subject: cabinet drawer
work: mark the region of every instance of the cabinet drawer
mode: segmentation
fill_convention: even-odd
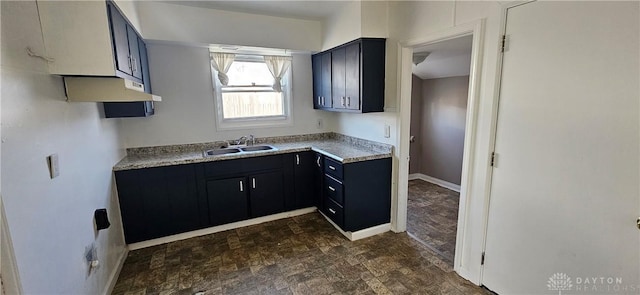
[[[328,157],[324,157],[324,167],[325,173],[326,173],[338,179],[338,180],[342,180],[343,178],[343,168],[342,163]]]
[[[324,186],[325,195],[332,199],[336,202],[341,205],[343,205],[343,187],[341,182],[328,175],[325,175],[325,179]]]
[[[205,176],[206,178],[221,176],[227,176],[239,174],[244,174],[249,172],[270,170],[282,168],[282,159],[281,155],[274,155],[270,156],[258,156],[250,158],[216,161],[204,164]]]
[[[325,208],[326,208],[325,212],[327,215],[334,223],[342,228],[344,226],[344,222],[343,207],[336,203],[336,202],[329,198],[325,198]]]

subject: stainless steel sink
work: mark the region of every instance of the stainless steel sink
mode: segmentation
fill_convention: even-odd
[[[237,148],[226,148],[224,149],[213,149],[204,151],[204,156],[206,157],[218,155],[230,154],[237,153],[241,152],[241,150]]]
[[[271,150],[275,150],[276,148],[272,146],[268,145],[254,145],[256,146],[251,146],[241,147],[240,150],[247,152],[260,151]]]

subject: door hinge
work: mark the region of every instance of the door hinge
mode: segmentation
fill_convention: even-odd
[[[485,261],[485,252],[482,252],[481,257],[481,265],[484,265]]]
[[[496,160],[497,156],[495,152],[492,152],[491,155],[490,166],[495,167],[496,165]]]
[[[508,37],[507,35],[503,35],[502,37],[501,46],[501,52],[503,53],[507,51],[508,51]]]

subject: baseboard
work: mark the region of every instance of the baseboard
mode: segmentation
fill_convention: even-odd
[[[125,246],[124,250],[120,256],[120,257],[114,270],[109,277],[105,291],[103,294],[106,295],[112,294],[118,279],[120,273],[128,255],[128,251],[126,247]]]
[[[411,180],[420,179],[443,187],[457,192],[459,193],[461,189],[460,185],[455,184],[439,179],[420,173],[415,173],[413,174],[409,174],[408,179]]]
[[[344,236],[351,241],[355,241],[377,235],[391,230],[391,224],[389,223],[379,225],[364,229],[354,232],[346,232],[337,225],[328,217],[323,213],[319,211],[324,218],[331,224]]]
[[[222,225],[207,228],[169,236],[145,241],[136,243],[128,244],[128,250],[134,250],[159,245],[167,243],[191,238],[215,233],[238,228],[242,227],[249,226],[271,221],[282,219],[315,212],[318,208],[314,207],[310,207],[271,215]]]

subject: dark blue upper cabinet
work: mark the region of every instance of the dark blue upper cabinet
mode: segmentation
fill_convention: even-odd
[[[109,16],[116,71],[117,76],[144,84],[146,94],[151,92],[151,88],[146,47],[144,41],[113,3],[108,0],[107,5]],[[153,115],[155,113],[153,101],[145,101],[143,102],[120,102],[104,103],[105,118],[140,117],[145,117]]]
[[[314,100],[313,104],[315,109],[344,112],[358,112],[363,113],[384,111],[385,56],[385,38],[361,38],[326,51],[313,55],[312,59]]]

